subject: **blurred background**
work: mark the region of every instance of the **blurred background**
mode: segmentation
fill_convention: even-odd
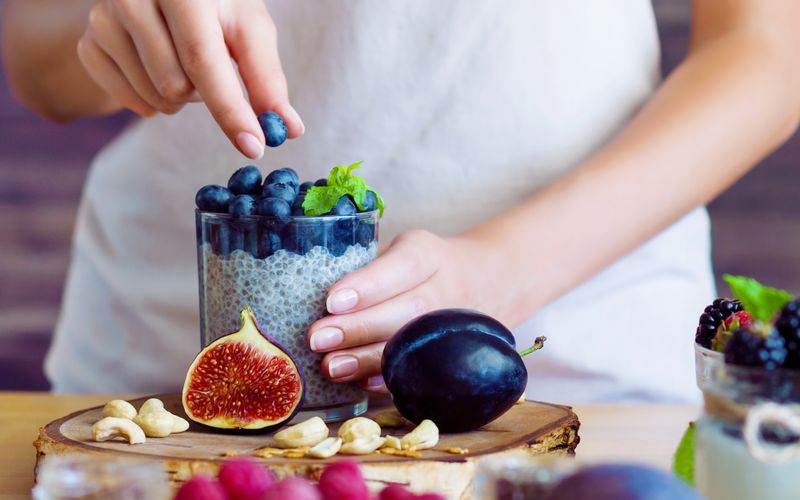
[[[57,317],[69,260],[71,233],[84,179],[92,156],[133,118],[128,114],[61,125],[46,122],[26,110],[10,95],[4,76],[0,72],[0,240],[2,247],[0,254],[0,390],[46,390],[48,385],[42,371],[42,364]],[[717,275],[726,272],[753,276],[768,284],[800,293],[800,196],[795,195],[800,173],[796,166],[800,153],[800,137],[796,136],[709,206],[713,223],[713,257]],[[683,58],[687,47],[689,28],[689,0],[654,0],[662,43],[662,65],[665,75]],[[720,284],[720,291],[727,294],[727,288]],[[688,343],[693,332],[687,332]]]

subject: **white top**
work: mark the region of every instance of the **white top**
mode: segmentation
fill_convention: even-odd
[[[322,178],[333,165],[365,160],[364,177],[386,198],[387,210],[380,227],[383,243],[404,230],[421,227],[443,235],[455,234],[512,206],[586,158],[630,119],[659,83],[659,45],[649,1],[603,2],[570,1],[546,2],[468,2],[457,0],[431,2],[292,2],[267,2],[279,31],[279,45],[293,101],[308,128],[305,136],[268,151],[260,165],[264,171],[283,166],[295,167],[302,179]],[[202,105],[191,105],[174,117],[156,117],[135,123],[99,154],[92,166],[81,203],[63,309],[46,368],[56,391],[155,392],[177,389],[199,345],[197,278],[193,196],[204,183],[224,183],[231,172],[248,162],[231,147]],[[549,306],[516,330],[519,346],[527,345],[537,333],[549,336],[545,349],[526,360],[530,373],[528,398],[568,402],[651,399],[676,401],[695,399],[692,348],[695,319],[714,294],[709,262],[709,228],[706,213],[700,209],[601,274]]]

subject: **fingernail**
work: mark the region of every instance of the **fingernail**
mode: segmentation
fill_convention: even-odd
[[[367,380],[367,387],[374,388],[378,388],[383,386],[384,384],[384,380],[382,376],[383,375],[377,375],[375,376],[369,377]]]
[[[344,355],[335,357],[329,362],[328,370],[331,378],[340,378],[354,374],[358,368],[358,362],[356,357]]]
[[[341,313],[345,312],[353,308],[357,303],[358,299],[358,295],[356,291],[351,289],[343,289],[336,291],[328,297],[326,306],[328,311],[332,314]]]
[[[291,106],[289,106],[289,112],[292,116],[293,120],[295,120],[300,123],[301,128],[300,135],[304,134],[306,129],[305,128],[304,124],[298,112]]]
[[[337,328],[331,327],[324,327],[313,332],[309,341],[311,350],[316,351],[324,351],[335,347],[341,344],[343,340],[343,331]]]
[[[265,146],[252,134],[248,132],[240,132],[236,137],[236,142],[242,152],[251,159],[257,160],[262,158],[264,154],[264,150]]]

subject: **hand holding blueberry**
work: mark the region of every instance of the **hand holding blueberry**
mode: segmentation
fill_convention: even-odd
[[[289,103],[287,84],[278,55],[274,24],[262,0],[217,0],[206,2],[185,2],[177,0],[100,0],[92,8],[85,31],[78,44],[78,55],[87,73],[107,94],[109,111],[126,107],[143,116],[151,116],[157,113],[175,114],[188,102],[203,101],[228,138],[245,156],[256,159],[264,155],[264,145],[277,146],[286,139],[301,136],[305,129],[299,115]],[[249,102],[242,91],[231,56],[244,84]]]

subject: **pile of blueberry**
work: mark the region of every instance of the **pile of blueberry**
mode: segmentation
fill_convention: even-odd
[[[297,173],[292,168],[283,168],[272,171],[262,180],[262,175],[258,168],[252,165],[238,169],[230,178],[226,187],[218,185],[206,185],[197,192],[195,199],[197,208],[202,212],[229,214],[229,217],[206,221],[205,227],[198,226],[198,239],[210,244],[215,253],[226,256],[235,250],[244,250],[259,258],[265,258],[282,248],[303,255],[315,246],[321,246],[337,256],[343,254],[350,245],[368,246],[377,238],[377,228],[372,216],[354,217],[359,211],[350,196],[342,196],[329,212],[320,217],[306,217],[302,206],[307,192],[312,186],[325,186],[328,182],[324,178],[316,181],[300,183]],[[367,193],[362,212],[369,212],[376,209],[376,200],[372,191]]]

